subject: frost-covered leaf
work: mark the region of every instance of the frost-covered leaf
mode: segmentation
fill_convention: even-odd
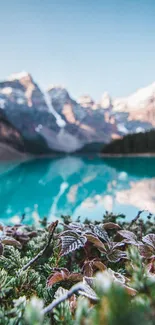
[[[155,254],[155,253],[152,247],[147,245],[142,244],[140,245],[139,246],[140,255],[145,258],[148,259],[152,258]]]
[[[69,320],[71,316],[70,303],[70,299],[66,299],[57,305],[57,307],[53,309],[54,323],[58,324],[62,323],[61,322],[61,320],[65,320],[69,318]],[[59,287],[57,291],[55,293],[53,302],[59,301],[62,297],[67,295],[69,291],[68,290],[61,287]],[[63,324],[65,322],[63,321],[62,321]],[[53,320],[52,323],[53,325]]]
[[[79,294],[80,294],[92,300],[97,301],[98,301],[99,298],[98,297],[92,287],[91,287],[94,282],[94,278],[84,277],[83,282],[83,289],[81,290],[79,290]]]
[[[149,275],[152,274],[155,276],[155,255],[153,259],[152,258],[149,264],[148,262],[147,269],[149,273]]]
[[[84,274],[84,276],[89,277],[89,278],[93,276],[94,272],[98,270],[100,271],[104,271],[106,268],[106,266],[98,259],[94,259],[92,260],[88,260],[84,262],[84,265],[82,270]]]
[[[62,238],[60,237],[71,236],[79,236],[78,232],[75,230],[75,231],[71,229],[67,229],[69,230],[66,230],[62,232],[59,234],[58,233],[58,237],[59,237]]]
[[[83,279],[83,283],[87,284],[88,285],[92,288],[96,287],[95,286],[95,278],[93,277],[89,277],[85,276]]]
[[[134,296],[137,294],[137,291],[134,289],[130,287],[125,285],[124,287],[126,291],[129,295]]]
[[[83,278],[82,274],[78,273],[70,273],[67,268],[63,268],[61,269],[57,269],[60,271],[56,271],[53,275],[53,273],[48,277],[47,282],[46,284],[48,288],[50,288],[55,284],[59,282],[65,281],[74,282],[80,282]]]
[[[109,223],[104,223],[103,226],[104,229],[121,229],[121,228],[118,224],[111,222],[107,222]]]
[[[94,244],[96,247],[105,249],[105,246],[104,245],[97,236],[93,236],[95,235],[89,233],[85,233],[85,235],[88,241]]]
[[[95,235],[96,235],[100,238],[107,242],[109,242],[109,240],[110,240],[108,235],[105,229],[101,227],[103,226],[101,225],[102,226],[98,225],[91,225],[91,229]]]
[[[57,220],[53,222],[48,226],[48,229],[49,233],[53,233],[54,229],[56,228],[58,224],[58,220]]]
[[[3,246],[1,242],[0,243],[0,255],[4,254],[3,253]]]
[[[82,230],[81,231],[85,229],[86,226],[84,226],[86,225],[78,222],[74,222],[69,224],[70,229],[78,230]]]
[[[63,224],[65,231],[70,230],[68,231],[73,231],[77,233],[80,233],[84,230],[85,226],[86,225],[78,223],[74,222],[76,223],[69,223],[68,225],[64,224]]]
[[[66,316],[64,314],[65,312],[67,315],[67,310],[65,310],[69,308],[70,311],[73,312],[75,311],[77,299],[75,294],[73,295],[69,298],[70,299],[64,301],[64,302],[61,303],[62,309],[62,317]],[[64,289],[63,287],[59,287],[57,291],[56,291],[54,296],[55,300],[56,300],[67,294],[68,294],[69,290]],[[61,316],[58,312],[58,316],[57,321],[60,322]],[[55,319],[56,321],[56,316]],[[56,313],[56,310],[55,311]]]
[[[61,256],[66,255],[69,253],[78,249],[81,247],[84,247],[87,240],[88,239],[84,236],[81,236],[74,232],[73,232],[69,234],[71,235],[66,234],[62,236],[61,237],[61,250],[60,254]]]
[[[83,267],[82,271],[83,271],[84,276],[91,277],[93,276],[93,265],[92,261],[88,261],[90,260],[86,261],[85,260]]]
[[[81,273],[71,273],[68,278],[68,281],[73,282],[78,282],[82,281],[83,277]]]
[[[100,271],[105,271],[106,269],[105,263],[104,265],[99,259],[98,261],[97,259],[93,261],[93,265]]]
[[[11,237],[3,237],[1,240],[2,244],[7,245],[14,246],[20,249],[22,248],[22,246],[20,242]]]
[[[111,246],[113,249],[124,246],[126,244],[123,242],[113,242],[112,241]]]
[[[153,248],[155,251],[155,234],[150,234],[146,235],[146,236],[142,238],[142,241]]]
[[[67,293],[68,293],[68,290],[63,288],[64,287],[59,287],[55,293],[54,296],[55,299],[58,299]]]
[[[120,230],[122,231],[118,231],[118,235],[119,234],[125,239],[124,242],[127,243],[135,245],[138,245],[139,244],[137,238],[137,237],[133,232],[126,230]]]
[[[95,279],[96,283],[96,288],[98,288],[98,291],[103,293],[109,291],[109,290],[111,287],[112,283],[114,283],[116,285],[123,287],[128,294],[132,296],[135,296],[137,292],[136,290],[130,287],[125,284],[126,280],[126,278],[121,274],[112,270],[113,269],[108,269],[103,272],[98,273]]]
[[[125,284],[126,279],[121,273],[113,271],[112,269],[108,269],[109,274],[113,277],[114,281],[117,281],[123,284]]]
[[[126,290],[129,295],[134,296],[136,295],[137,291],[134,289],[130,287],[125,284],[128,279],[123,276],[123,275],[118,272],[116,272],[110,269],[108,269],[108,271],[112,276],[115,283],[117,283],[117,284],[122,286]]]
[[[139,247],[139,249],[141,256],[147,259],[154,258],[155,256],[155,234],[150,234],[146,235],[146,236],[142,238],[143,244],[142,243]]]
[[[136,242],[137,238],[136,236],[133,232],[126,230],[121,230],[117,232],[124,238],[131,240],[135,240]]]
[[[126,258],[127,254],[126,256],[126,253],[120,250],[113,250],[113,251],[108,253],[107,255],[107,259],[111,262],[114,262],[115,263],[119,261],[123,258]]]
[[[61,271],[57,272],[56,272],[48,277],[47,282],[47,287],[49,288],[53,286],[55,284],[59,282],[63,281],[67,279],[70,273],[69,272],[67,269],[63,268]]]

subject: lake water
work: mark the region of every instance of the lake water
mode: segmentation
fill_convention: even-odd
[[[33,160],[26,162],[0,163],[0,222],[13,223],[18,221],[23,213],[26,212],[25,223],[31,223],[36,219],[38,215],[42,218],[47,215],[49,222],[64,215],[71,215],[74,220],[81,215],[81,220],[88,218],[92,220],[101,220],[106,210],[116,213],[122,213],[126,214],[128,220],[132,219],[140,209],[146,209],[155,214],[155,158],[109,158],[103,159],[96,157],[64,156],[64,157],[40,159]]]

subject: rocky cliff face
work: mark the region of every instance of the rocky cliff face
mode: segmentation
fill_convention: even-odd
[[[90,152],[92,143],[108,143],[113,139],[118,138],[128,133],[144,131],[149,129],[155,126],[155,84],[140,90],[134,94],[126,98],[113,100],[107,92],[104,93],[99,103],[97,103],[88,95],[82,96],[76,101],[72,99],[68,92],[64,87],[58,86],[51,86],[45,94],[35,82],[30,74],[23,72],[11,76],[3,82],[0,82],[0,142],[6,143],[19,149],[33,153],[47,153],[55,151],[68,152],[72,152],[89,147]]]
[[[108,143],[111,139],[113,134],[117,133],[117,127],[113,118],[106,120],[106,118],[104,110],[96,104],[94,102],[89,96],[84,96],[80,98],[77,102],[70,97],[66,89],[62,87],[51,87],[48,91],[51,101],[51,103],[56,111],[62,116],[66,123],[66,127],[67,131],[79,138],[85,144],[93,142],[103,142]]]
[[[6,81],[0,83],[0,118],[8,122],[15,131],[19,134],[22,139],[24,146],[24,150],[34,153],[40,153],[49,152],[50,150],[47,143],[43,136],[39,133],[39,129],[44,125],[48,128],[52,128],[54,139],[59,129],[56,120],[55,116],[49,113],[49,110],[43,92],[39,88],[30,75],[26,73],[21,73],[10,76]],[[3,137],[4,142],[7,141]],[[9,135],[9,129],[8,132]]]

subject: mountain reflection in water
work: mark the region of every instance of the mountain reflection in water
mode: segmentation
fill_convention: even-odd
[[[32,223],[37,210],[41,218],[47,216],[50,221],[61,217],[61,215],[70,215],[75,219],[81,215],[81,220],[88,218],[94,220],[101,220],[106,209],[115,213],[125,213],[128,219],[132,219],[139,210],[146,209],[155,214],[155,158],[142,157],[132,158],[110,158],[102,159],[97,157],[67,156],[54,158],[38,159],[27,162],[14,164],[0,163],[0,221],[7,223],[17,221],[22,214],[26,211],[26,217],[25,222]]]

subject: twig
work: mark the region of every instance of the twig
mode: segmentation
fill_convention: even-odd
[[[21,217],[20,223],[22,224],[25,218],[26,214],[24,212]]]
[[[139,211],[137,215],[131,222],[128,227],[129,230],[133,225],[133,224],[137,222],[137,221],[140,217],[141,213],[142,213],[146,210],[143,210]]]
[[[49,247],[52,239],[53,237],[54,232],[58,224],[58,221],[55,221],[55,223],[54,221],[50,227],[50,233],[47,244],[45,246],[38,254],[25,265],[20,269],[19,274],[23,271],[24,271],[37,261],[40,257],[42,257]]]
[[[82,283],[77,283],[79,284],[75,284],[67,293],[55,300],[50,304],[42,310],[42,314],[51,313],[54,308],[58,305],[64,301],[68,299],[75,293],[76,293],[76,292],[81,290],[82,292],[84,289],[84,284]]]

